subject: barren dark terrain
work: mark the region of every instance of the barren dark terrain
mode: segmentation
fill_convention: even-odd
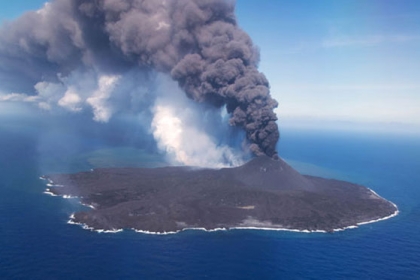
[[[48,191],[57,195],[69,195],[79,197],[83,203],[91,205],[96,209],[76,213],[73,218],[74,222],[85,224],[92,228],[108,230],[126,228],[155,232],[178,231],[187,228],[203,228],[207,229],[241,227],[281,228],[313,231],[317,230],[330,231],[389,216],[397,210],[393,204],[378,196],[365,187],[342,181],[301,175],[282,160],[274,160],[265,156],[254,159],[242,166],[234,168],[225,168],[220,170],[185,167],[141,168],[110,168],[72,174],[57,174],[44,177],[59,186],[49,187]]]

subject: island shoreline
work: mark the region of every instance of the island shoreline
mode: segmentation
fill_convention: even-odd
[[[80,211],[72,215],[69,222],[81,224],[83,228],[103,232],[119,232],[125,229],[133,229],[139,232],[152,233],[176,233],[187,230],[204,230],[208,231],[241,229],[254,230],[271,230],[297,232],[336,232],[388,219],[398,215],[399,211],[397,206],[367,187],[349,182],[306,175],[302,175],[281,159],[274,159],[261,155],[238,167],[215,169],[185,167],[137,168],[105,168],[70,174],[54,174],[40,177],[47,180],[46,194],[61,196],[68,199],[78,199],[80,203],[93,209],[89,211]]]
[[[224,231],[247,230],[276,231],[303,233],[328,233],[339,232],[351,229],[355,229],[361,226],[378,222],[390,219],[399,215],[400,211],[396,204],[383,198],[370,188],[366,188],[375,196],[388,202],[395,207],[395,211],[389,215],[381,218],[359,222],[354,225],[347,226],[342,228],[335,228],[331,230],[313,230],[299,229],[276,227],[241,226],[227,227],[220,227],[209,229],[202,227],[188,227],[174,231],[151,231],[133,228],[103,229],[92,227],[84,223],[75,221],[75,213],[71,214],[67,223],[80,226],[82,229],[99,233],[117,233],[125,231],[133,231],[137,233],[152,235],[167,235],[176,234],[188,231],[194,231],[215,232]],[[46,190],[43,193],[55,197],[61,197],[65,199],[77,199],[80,204],[91,209],[97,209],[92,205],[83,202],[83,198],[76,196],[57,194],[51,191],[51,187],[63,187],[63,185],[55,184],[51,179],[41,175],[40,179],[48,181]]]

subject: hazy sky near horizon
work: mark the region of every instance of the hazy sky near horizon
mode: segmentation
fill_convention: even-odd
[[[277,111],[280,119],[297,120],[317,120],[386,123],[402,123],[420,125],[420,1],[374,0],[344,0],[338,1],[328,0],[302,1],[290,0],[284,1],[262,0],[237,0],[236,5],[236,12],[240,26],[248,32],[261,51],[260,70],[265,73],[271,84],[272,95],[278,100],[280,105]],[[10,20],[29,10],[40,8],[45,1],[41,0],[13,0],[0,3],[0,21]]]
[[[260,1],[237,1],[237,13],[240,25],[250,34],[254,41],[261,49],[261,61],[260,68],[268,77],[271,83],[272,93],[279,101],[280,107],[278,111],[280,116],[302,119],[321,119],[372,122],[399,122],[420,124],[420,1],[372,0],[367,1],[359,0],[273,1],[264,0]]]

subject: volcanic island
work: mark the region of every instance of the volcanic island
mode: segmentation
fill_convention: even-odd
[[[133,168],[105,168],[72,174],[57,174],[40,177],[49,181],[46,193],[67,197],[78,197],[81,203],[91,206],[91,210],[78,212],[71,216],[69,223],[80,224],[88,229],[100,231],[116,231],[128,229],[149,233],[169,233],[192,229],[218,230],[236,228],[286,230],[310,232],[331,232],[356,227],[361,224],[377,221],[395,216],[398,212],[397,206],[381,197],[371,190],[363,186],[339,180],[302,175],[281,159],[273,159],[267,156],[259,156],[239,167],[216,169],[208,169],[189,167]]]

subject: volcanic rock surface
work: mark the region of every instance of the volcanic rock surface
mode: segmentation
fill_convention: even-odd
[[[113,230],[130,228],[150,232],[169,232],[178,231],[188,228],[203,228],[207,229],[243,227],[276,228],[317,231],[315,230],[330,231],[356,225],[363,222],[381,219],[396,213],[397,209],[395,205],[377,195],[366,187],[338,180],[301,175],[282,160],[273,160],[265,155],[254,159],[242,166],[217,170],[186,167],[140,168],[107,168],[73,174],[59,174],[44,176],[56,186],[49,187],[47,191],[56,195],[78,196],[82,203],[90,205],[95,208],[89,211],[79,212],[72,216],[72,222],[84,224],[93,229]]]

